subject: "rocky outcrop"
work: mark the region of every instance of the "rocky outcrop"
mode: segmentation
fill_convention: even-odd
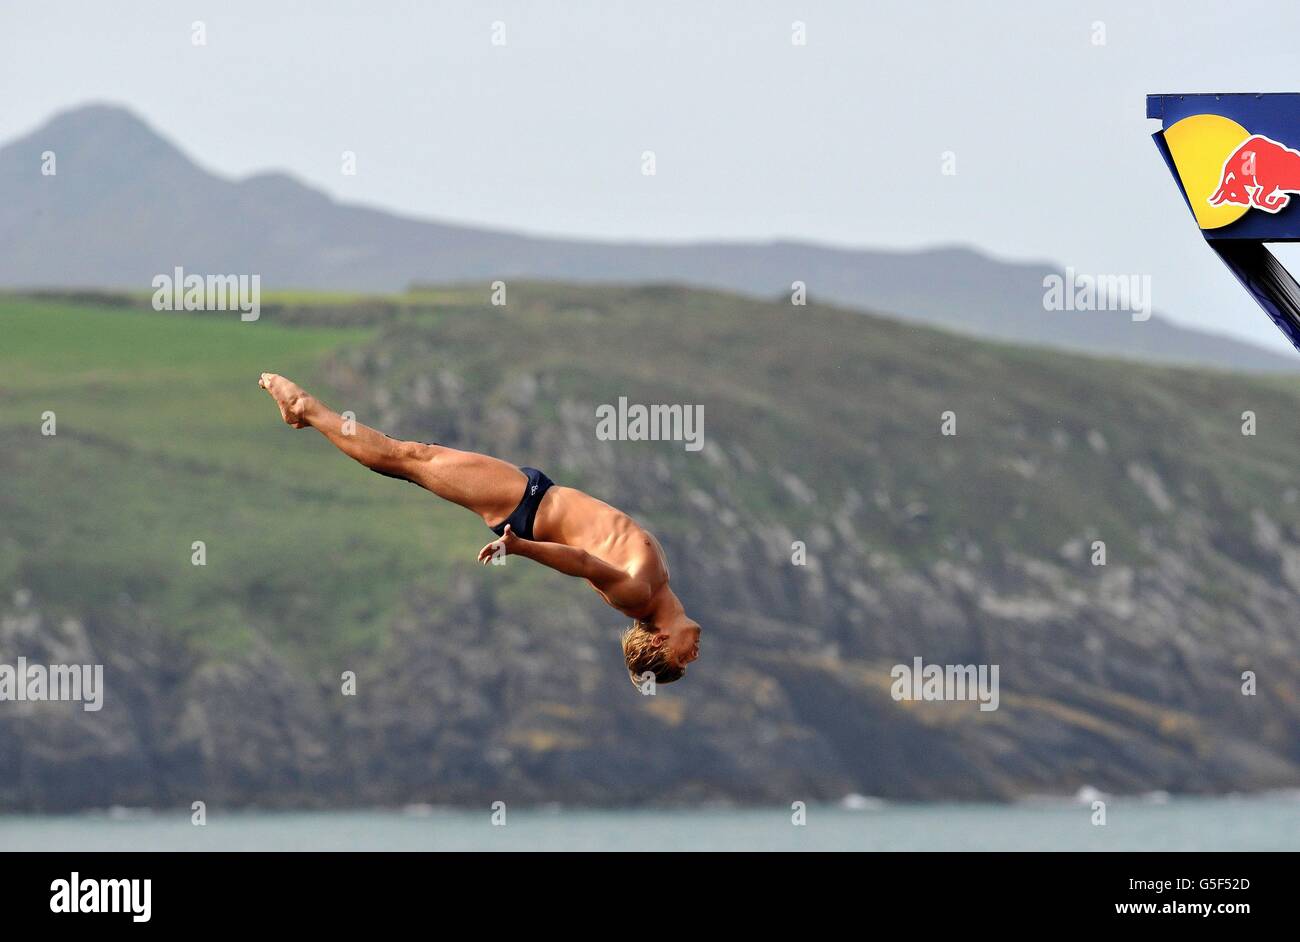
[[[98,715],[64,704],[0,705],[0,808],[50,810],[117,804],[287,806],[515,802],[607,805],[832,800],[853,793],[899,799],[1001,799],[1094,786],[1112,792],[1224,792],[1300,785],[1300,520],[1286,489],[1300,428],[1257,443],[1235,434],[1233,407],[1213,423],[1203,417],[1246,380],[1156,369],[1129,383],[1130,368],[1062,356],[1031,358],[885,322],[800,313],[810,340],[789,333],[788,310],[670,289],[514,290],[509,314],[450,307],[396,318],[367,346],[336,352],[321,376],[369,421],[401,437],[444,441],[525,461],[623,506],[648,524],[665,544],[678,590],[705,629],[704,656],[685,681],[641,698],[627,681],[616,645],[619,618],[558,577],[441,567],[435,579],[393,586],[396,604],[380,643],[326,658],[263,639],[218,652],[159,625],[149,598],[81,608],[12,585],[0,602],[0,664],[13,658],[103,662],[108,696]],[[703,402],[709,431],[698,454],[673,443],[602,442],[593,434],[594,406],[622,395],[650,402]],[[891,669],[919,657],[931,664],[998,665],[999,707],[893,699]],[[1245,389],[1259,413],[1294,426],[1293,396],[1262,385]],[[959,435],[940,437],[944,407],[957,411]],[[343,632],[342,622],[313,626],[326,636]],[[509,332],[484,320],[510,316]]]

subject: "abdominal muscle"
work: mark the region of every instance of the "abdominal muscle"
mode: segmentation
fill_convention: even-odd
[[[652,594],[667,581],[667,571],[658,542],[625,513],[574,488],[554,486],[548,490],[541,503],[534,521],[534,537],[539,541],[555,542],[580,548],[638,580],[644,581]],[[616,608],[623,607],[606,598]]]

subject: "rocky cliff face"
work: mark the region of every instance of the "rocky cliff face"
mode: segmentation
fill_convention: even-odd
[[[1213,792],[1300,784],[1300,514],[1291,472],[1300,453],[1299,395],[1274,383],[1005,349],[830,310],[788,308],[675,289],[581,289],[521,285],[504,311],[456,301],[401,309],[364,341],[328,355],[320,378],[365,421],[398,436],[445,442],[531,464],[629,510],[661,537],[687,609],[704,625],[703,656],[684,681],[642,698],[627,681],[616,642],[621,620],[576,584],[512,559],[503,572],[440,564],[430,577],[396,583],[381,639],[342,658],[314,659],[263,637],[213,655],[153,624],[147,600],[69,612],[66,604],[21,593],[2,610],[0,656],[99,658],[114,670],[116,695],[99,715],[51,703],[0,707],[0,806],[33,808],[193,801],[273,805],[515,801],[575,804],[836,799],[850,792],[902,799],[999,798],[1077,790]],[[631,401],[703,405],[706,440],[698,453],[677,442],[601,441],[594,433],[597,405]],[[891,696],[892,666],[923,662],[999,666],[1000,703],[897,701]],[[357,695],[341,695],[341,668],[356,672]],[[1253,413],[1261,431],[1243,436],[1243,411]],[[944,413],[954,413],[956,435],[942,434]],[[1243,673],[1254,673],[1255,694],[1243,694]]]

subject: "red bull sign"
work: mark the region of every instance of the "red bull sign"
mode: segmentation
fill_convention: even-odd
[[[1290,203],[1290,194],[1300,193],[1300,152],[1262,135],[1253,135],[1235,149],[1224,163],[1219,186],[1208,202],[1216,206],[1226,203],[1257,208],[1276,214]]]
[[[1269,242],[1300,241],[1300,109],[1300,93],[1233,93],[1225,94],[1164,94],[1147,96],[1147,118],[1162,120],[1162,128],[1152,135],[1186,203],[1207,242],[1293,344],[1300,350],[1300,286],[1264,245]]]

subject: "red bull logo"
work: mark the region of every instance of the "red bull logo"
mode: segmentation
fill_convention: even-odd
[[[1147,95],[1147,118],[1160,120],[1163,126],[1153,136],[1209,246],[1295,347],[1300,350],[1300,284],[1267,248],[1268,242],[1300,242],[1300,211],[1293,206],[1300,191],[1300,92],[1281,93],[1204,93]]]
[[[1270,213],[1277,213],[1288,205],[1292,194],[1300,193],[1300,152],[1262,135],[1252,135],[1231,153],[1224,163],[1218,188],[1209,198],[1210,205],[1218,206],[1226,203],[1257,208]]]

